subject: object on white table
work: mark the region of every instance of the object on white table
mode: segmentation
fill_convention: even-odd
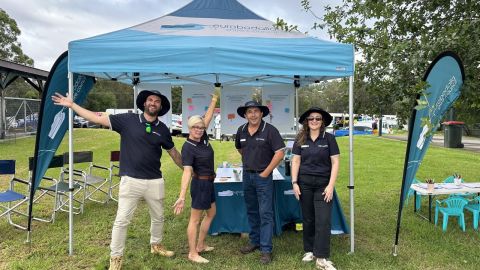
[[[454,184],[458,186],[459,185],[461,184],[461,178],[457,177],[455,177],[454,180]]]
[[[216,177],[214,182],[219,183],[224,183],[241,182],[242,180],[242,168],[217,168],[216,173]],[[238,180],[235,175],[234,171],[237,171],[238,176]]]
[[[285,179],[283,175],[279,172],[277,168],[275,168],[273,172],[273,180],[283,180]]]
[[[435,188],[435,184],[433,183],[427,183],[427,192],[433,192]]]
[[[236,181],[240,181],[241,180],[241,176],[242,170],[233,169],[234,178]]]
[[[289,149],[293,148],[294,142],[293,140],[288,140],[286,144],[286,148],[291,148]]]

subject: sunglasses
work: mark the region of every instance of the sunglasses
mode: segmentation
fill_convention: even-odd
[[[197,126],[193,126],[192,129],[200,130],[204,130],[207,128],[205,127]]]
[[[317,120],[315,121],[320,121],[324,120],[320,117],[308,117],[307,120],[310,121]]]
[[[151,132],[152,134],[152,128],[150,123],[146,123],[146,128],[145,129],[146,133],[150,134]]]

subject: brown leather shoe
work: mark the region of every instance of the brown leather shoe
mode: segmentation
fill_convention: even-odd
[[[261,257],[260,258],[260,262],[263,264],[268,264],[272,262],[272,253],[262,253]]]
[[[170,257],[174,256],[174,252],[172,251],[167,250],[165,247],[159,244],[152,244],[151,247],[151,253],[153,254],[157,254],[166,257]]]
[[[241,248],[240,251],[243,254],[247,254],[253,252],[257,249],[259,249],[259,246],[255,245],[254,245],[250,243],[249,245],[248,243],[248,245]]]

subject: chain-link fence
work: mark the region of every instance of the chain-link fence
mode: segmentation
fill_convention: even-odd
[[[40,99],[14,98],[16,97],[5,97],[5,111],[4,113],[5,117],[3,121],[6,138],[20,136],[20,135],[36,133],[38,124],[39,113],[40,109]]]

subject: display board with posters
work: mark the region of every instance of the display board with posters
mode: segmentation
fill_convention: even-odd
[[[269,108],[270,114],[266,117],[264,119],[266,122],[271,124],[277,128],[282,135],[291,134],[295,134],[294,112],[295,90],[293,85],[289,84],[279,84],[275,85],[267,85],[262,87],[262,103]]]
[[[214,87],[211,85],[184,85],[182,92],[182,122],[184,123],[182,126],[182,133],[189,133],[188,127],[187,123],[190,116],[197,115],[204,116],[210,104],[212,98],[211,94],[215,93],[214,92]],[[207,130],[212,130],[214,127],[214,119],[212,119]]]
[[[155,90],[159,91],[162,95],[166,96],[170,103],[172,109],[172,105],[171,88],[171,84],[153,83],[139,83],[137,86],[138,93],[139,93],[144,90]],[[160,117],[159,118],[161,122],[162,122],[170,129],[172,122],[172,110],[170,109],[166,114]]]
[[[248,101],[252,100],[253,91],[253,87],[249,86],[224,86],[221,92],[221,118],[220,122],[221,128],[221,133],[227,135],[236,134],[238,127],[243,124],[246,123],[246,119],[240,117],[237,113],[237,108],[244,105]]]

